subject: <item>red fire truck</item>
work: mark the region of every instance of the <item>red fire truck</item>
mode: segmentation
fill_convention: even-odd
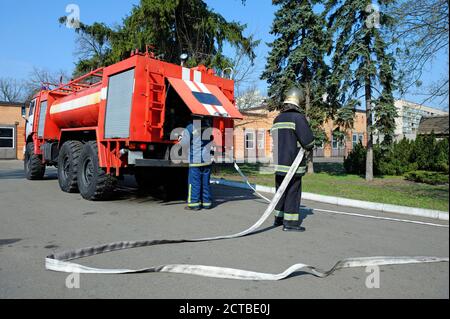
[[[217,76],[213,70],[201,65],[194,68],[188,68],[156,59],[153,53],[135,53],[127,59],[113,65],[95,70],[75,80],[40,91],[31,102],[27,123],[24,167],[27,180],[43,179],[46,166],[57,166],[60,190],[70,193],[79,192],[86,200],[103,200],[111,198],[118,180],[128,173],[134,175],[139,186],[162,190],[166,195],[181,194],[186,189],[187,165],[183,163],[174,163],[170,157],[170,149],[178,140],[170,135],[174,129],[186,127],[194,115],[212,117],[216,134],[214,143],[217,151],[224,152],[225,129],[234,127],[234,120],[242,117],[234,104],[234,84],[232,80]]]

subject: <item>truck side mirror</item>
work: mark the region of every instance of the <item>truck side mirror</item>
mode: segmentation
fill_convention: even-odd
[[[21,107],[21,114],[23,119],[27,121],[26,114],[26,107],[27,106],[23,105]]]

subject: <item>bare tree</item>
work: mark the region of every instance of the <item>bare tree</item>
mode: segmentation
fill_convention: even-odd
[[[23,81],[21,81],[11,78],[0,78],[0,100],[8,102],[23,102],[24,100],[24,93],[25,89]]]
[[[260,72],[255,64],[254,60],[251,59],[246,55],[244,50],[238,48],[233,59],[231,68],[233,69],[232,74],[232,78],[235,83],[235,91],[237,96],[240,96],[246,92],[253,87],[255,82],[258,80],[258,76]]]
[[[100,41],[94,36],[90,34],[86,33],[78,33],[76,41],[77,45],[74,55],[82,60],[91,59],[98,56],[100,60],[104,60],[106,56],[110,49],[109,43]]]
[[[421,84],[420,79],[427,66],[429,66],[438,55],[443,54],[448,57],[449,33],[449,5],[448,0],[405,0],[400,2],[392,9],[392,13],[397,22],[396,27],[394,31],[395,39],[399,43],[399,47],[402,48],[399,56],[400,60],[401,79],[403,80],[404,90],[407,91],[415,85],[420,86]],[[442,75],[440,80],[426,86],[428,92],[420,94],[426,96],[425,102],[437,98],[442,99],[441,103],[448,98],[448,73]]]
[[[48,69],[42,68],[34,67],[29,76],[28,79],[24,85],[24,95],[26,100],[30,100],[35,93],[44,88],[51,88],[68,81],[71,79],[66,71],[62,70],[55,72],[49,71]]]
[[[236,104],[239,109],[243,110],[258,106],[260,106],[265,100],[265,98],[263,97],[255,84],[253,84],[245,90],[240,92],[240,94],[236,99]]]

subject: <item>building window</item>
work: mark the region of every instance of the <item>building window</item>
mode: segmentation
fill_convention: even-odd
[[[254,149],[255,147],[255,132],[253,131],[246,131],[245,134],[245,148],[248,149]]]
[[[263,130],[258,130],[257,141],[257,147],[260,151],[261,150],[265,149],[265,131]]]
[[[362,134],[354,133],[352,137],[352,144],[354,148],[357,145],[355,144],[361,143],[362,145],[364,138],[364,134]]]
[[[344,148],[344,146],[343,141],[338,141],[333,135],[332,138],[332,148],[335,149],[340,149]]]
[[[14,128],[0,127],[0,149],[11,149],[15,148],[14,141]]]

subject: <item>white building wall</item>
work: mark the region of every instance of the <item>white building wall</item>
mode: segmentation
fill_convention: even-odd
[[[397,109],[398,117],[395,121],[396,123],[395,136],[398,141],[405,137],[409,139],[415,139],[420,122],[423,116],[427,117],[441,115],[448,115],[448,112],[415,103],[404,100],[398,100],[394,102]]]

